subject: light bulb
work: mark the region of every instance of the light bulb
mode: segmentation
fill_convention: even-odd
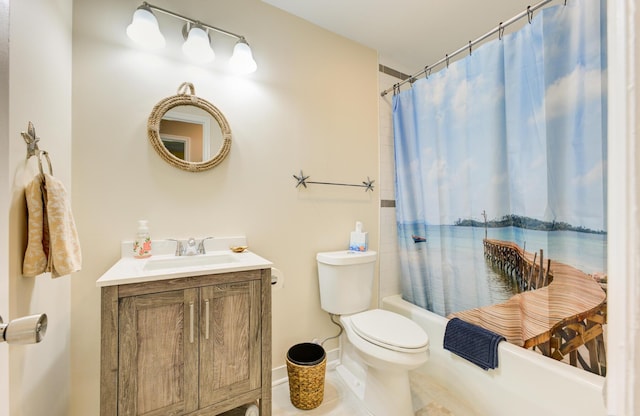
[[[234,47],[233,54],[229,62],[229,68],[234,72],[240,74],[247,74],[255,72],[257,68],[257,64],[253,58],[251,49],[244,38],[240,38]]]
[[[192,60],[199,63],[205,63],[213,61],[215,57],[215,54],[211,47],[208,34],[200,26],[192,26],[190,29],[186,40],[182,47],[183,53]]]
[[[126,32],[129,38],[138,44],[148,49],[154,50],[163,48],[165,45],[165,39],[159,29],[157,19],[149,8],[143,5],[138,8],[134,13],[131,24],[127,28]]]

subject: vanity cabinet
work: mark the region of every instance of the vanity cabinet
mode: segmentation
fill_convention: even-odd
[[[253,270],[102,287],[101,416],[160,415],[216,415],[248,403],[258,401],[261,415],[271,415],[271,324],[270,269]]]

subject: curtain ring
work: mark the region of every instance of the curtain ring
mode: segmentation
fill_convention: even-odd
[[[527,6],[527,11],[528,23],[531,24],[532,22],[533,16],[533,12],[531,10],[531,5]]]
[[[567,4],[567,0],[564,1],[564,6],[568,5]]]
[[[469,54],[471,57],[472,53],[472,42],[470,39],[469,44]]]
[[[503,40],[502,39],[504,32],[503,22],[501,22],[500,21],[498,30],[499,40]]]
[[[428,79],[430,71],[429,67],[428,65],[424,67],[425,78]]]
[[[445,54],[446,67],[448,68],[449,66],[449,55],[447,54]]]

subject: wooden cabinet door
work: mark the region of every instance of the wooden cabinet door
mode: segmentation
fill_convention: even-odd
[[[118,416],[139,415],[151,416],[160,415],[182,415],[196,410],[198,406],[197,389],[198,376],[197,372],[198,352],[198,289],[188,289],[127,297],[120,299],[119,324],[119,353]]]
[[[261,338],[260,325],[261,283],[259,279],[204,287],[200,288],[200,308],[201,312],[200,325],[200,372],[199,394],[200,408],[204,408],[257,388],[261,387]]]

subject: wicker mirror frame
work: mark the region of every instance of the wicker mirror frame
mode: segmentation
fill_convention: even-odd
[[[163,99],[154,106],[148,121],[148,137],[153,147],[157,152],[166,162],[175,167],[184,170],[192,172],[199,172],[210,169],[222,162],[229,152],[231,147],[231,131],[228,122],[220,110],[208,101],[196,96],[193,84],[184,82],[180,85],[177,94]],[[191,162],[181,159],[169,152],[162,142],[160,135],[160,123],[165,114],[170,110],[175,107],[184,105],[197,107],[207,112],[217,121],[222,133],[222,144],[218,150],[217,154],[213,155],[210,159],[200,162]]]

